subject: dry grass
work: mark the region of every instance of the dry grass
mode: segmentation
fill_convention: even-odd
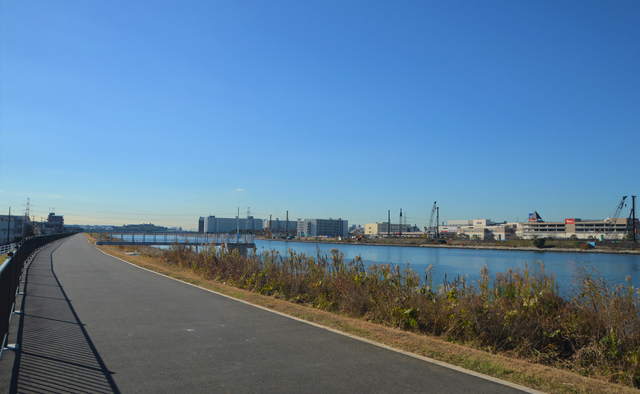
[[[191,268],[169,263],[160,258],[151,256],[142,249],[140,256],[132,256],[125,254],[126,250],[116,247],[100,247],[103,251],[144,268],[223,294],[295,317],[360,337],[398,349],[445,362],[508,381],[551,393],[638,393],[638,390],[597,379],[582,376],[572,372],[526,361],[506,353],[502,355],[493,354],[470,347],[452,343],[426,335],[402,330],[382,324],[376,324],[360,318],[354,318],[330,312],[242,289],[209,279],[205,279]]]
[[[436,240],[421,237],[413,238],[408,237],[404,238],[393,237],[389,238],[364,238],[360,240],[348,238],[340,240],[336,238],[312,237],[295,238],[295,242],[349,244],[358,244],[392,246],[413,246],[453,248],[461,248],[505,250],[541,250],[534,246],[534,240],[510,240],[506,241],[484,240],[440,239]],[[597,244],[595,248],[587,246],[585,240],[563,239],[546,239],[545,245],[542,250],[562,252],[586,251],[593,252],[616,253],[631,253],[636,254],[640,253],[640,244],[625,241],[619,242],[593,241]]]

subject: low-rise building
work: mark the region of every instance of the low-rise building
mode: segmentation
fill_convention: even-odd
[[[0,215],[0,244],[10,243],[14,241],[14,239],[24,236],[25,224],[25,216],[5,215]]]
[[[563,239],[571,238],[582,239],[596,239],[600,240],[609,239],[622,239],[628,235],[632,230],[632,224],[631,219],[626,218],[622,218],[598,220],[584,220],[577,218],[567,218],[563,221],[559,222],[545,222],[541,219],[531,220],[522,224],[523,230],[522,238],[526,239],[541,238],[545,237]],[[635,222],[638,223],[638,218]]]
[[[455,227],[455,237],[464,237],[472,239],[478,239],[482,240],[493,239],[501,241],[515,239],[517,236],[517,223],[496,223],[489,219],[473,219],[475,220],[463,221],[448,221],[449,226],[441,226],[446,228],[446,231],[440,230],[441,235],[446,236],[451,236],[454,232]],[[464,225],[465,222],[470,224]]]
[[[246,218],[217,218],[214,216],[207,216],[204,221],[204,233],[228,233],[236,231],[248,232],[259,231],[263,230],[263,220],[249,216]]]
[[[330,219],[298,219],[297,224],[297,228],[298,236],[303,237],[344,237],[348,236],[348,221],[340,218],[334,219],[328,218]]]
[[[458,227],[463,226],[470,226],[473,224],[473,220],[448,220],[447,223],[448,226],[454,226]]]
[[[414,231],[418,231],[413,226],[404,224],[401,226],[397,223],[393,223],[389,226],[389,222],[377,222],[373,223],[366,223],[364,229],[365,235],[370,236],[386,236],[390,233],[392,235],[397,234],[401,232],[406,233]]]
[[[64,219],[62,215],[55,215],[55,213],[49,213],[45,227],[45,231],[47,234],[64,233]]]
[[[463,226],[461,226],[451,225],[451,221],[448,221],[449,225],[442,225],[438,227],[438,231],[440,235],[440,237],[445,238],[454,238],[456,237],[458,233],[458,229]]]
[[[270,231],[275,233],[280,232],[285,233],[283,232],[287,231],[295,233],[297,230],[297,220],[289,220],[287,225],[287,220],[281,220],[277,218],[273,220],[267,219],[263,220],[263,229],[270,229]]]

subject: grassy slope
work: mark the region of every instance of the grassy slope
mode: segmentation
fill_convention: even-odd
[[[577,374],[509,357],[489,353],[438,339],[372,323],[359,319],[350,318],[244,290],[213,281],[206,280],[185,269],[169,265],[159,259],[142,256],[133,256],[125,254],[116,247],[103,246],[98,248],[109,254],[144,268],[235,298],[304,320],[315,323],[398,349],[434,359],[508,381],[550,393],[640,393],[635,389],[581,376]],[[95,242],[93,238],[85,234],[90,241]]]

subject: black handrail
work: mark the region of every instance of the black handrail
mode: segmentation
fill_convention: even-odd
[[[25,263],[35,251],[44,246],[59,239],[73,235],[72,233],[65,233],[63,234],[57,234],[36,236],[25,239],[19,247],[0,267],[0,336],[3,338],[0,350],[0,357],[5,346],[8,335],[11,317],[14,312],[15,301],[19,288],[23,267]]]

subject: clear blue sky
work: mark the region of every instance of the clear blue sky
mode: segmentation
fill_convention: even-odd
[[[513,221],[537,210],[545,220],[604,218],[612,213],[623,195],[640,195],[640,1],[219,1],[28,1],[0,1],[0,212],[24,213],[26,198],[31,198],[33,216],[46,216],[51,206],[69,223],[100,224],[148,223],[195,228],[199,216],[231,217],[250,208],[255,217],[304,218],[342,217],[352,224],[386,220],[389,208],[395,221],[401,207],[412,224],[427,225],[433,201],[438,200],[442,220],[484,218]]]

